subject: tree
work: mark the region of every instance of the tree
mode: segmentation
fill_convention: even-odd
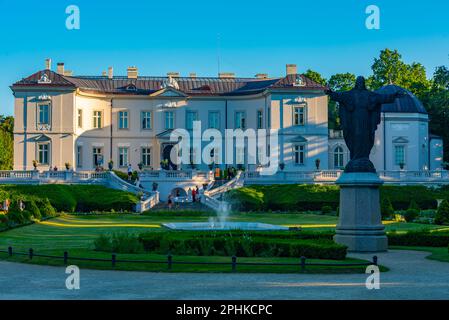
[[[13,135],[14,121],[13,117],[5,117],[2,115],[0,115],[0,151],[1,149],[0,156],[0,170],[11,170],[13,167],[13,150],[14,146],[13,139]]]
[[[353,88],[355,84],[356,76],[351,73],[337,73],[339,74],[332,75],[329,80],[328,85],[333,91],[345,91],[349,90]],[[340,120],[338,110],[338,105],[336,102],[329,100],[328,108],[329,120],[328,125],[330,129],[334,129],[336,130],[340,129]]]
[[[435,224],[441,225],[445,224],[449,224],[449,202],[446,200],[444,200],[440,205],[437,210],[435,217]]]
[[[321,74],[317,72],[310,69],[308,69],[303,75],[317,83],[322,85],[325,86],[327,81],[326,80]]]
[[[354,74],[350,73],[337,73],[339,74],[332,75],[329,80],[328,84],[330,88],[334,91],[346,91],[351,89],[355,86],[356,77]]]
[[[374,59],[374,62],[372,66],[373,75],[369,79],[368,84],[371,89],[375,90],[383,86],[390,84],[394,84],[402,87],[412,92],[420,98],[430,89],[431,82],[427,78],[425,68],[422,64],[414,62],[410,65],[403,62],[401,54],[397,50],[393,50],[387,49],[381,51],[379,57]]]
[[[435,70],[433,77],[433,87],[438,90],[444,89],[448,89],[449,91],[449,69],[445,66],[437,66]]]
[[[394,215],[394,211],[395,212],[392,204],[389,198],[383,198],[382,202],[381,203],[381,215],[382,219],[390,218]]]
[[[449,160],[449,130],[446,129],[449,127],[449,90],[448,86],[449,76],[448,69],[444,66],[436,67],[432,80],[432,87],[421,99],[429,115],[429,131],[443,138],[444,158],[445,162]]]
[[[381,51],[379,58],[375,58],[372,67],[373,74],[372,83],[373,89],[377,89],[383,86],[394,83],[397,84],[399,83],[402,76],[406,71],[407,68],[405,63],[402,61],[402,57],[397,50],[392,51],[388,48]]]

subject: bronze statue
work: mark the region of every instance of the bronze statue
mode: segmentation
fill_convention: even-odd
[[[370,152],[374,144],[375,132],[381,120],[380,114],[382,104],[393,103],[395,99],[403,95],[403,93],[388,94],[380,94],[367,90],[364,77],[360,76],[356,80],[355,88],[345,92],[334,92],[329,89],[324,92],[329,95],[331,99],[339,103],[339,114],[345,142],[350,152],[350,160],[345,168],[345,172],[376,172],[375,167],[369,159]]]

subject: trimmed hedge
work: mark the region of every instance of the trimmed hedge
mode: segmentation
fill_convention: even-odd
[[[144,233],[138,236],[146,251],[164,254],[168,252],[175,254],[205,256],[215,255],[220,256],[259,257],[299,257],[304,256],[308,258],[323,259],[331,259],[338,260],[345,259],[346,255],[347,247],[336,243],[329,239],[329,234],[323,234],[319,233],[314,235],[306,234],[303,236],[298,233],[288,232],[282,233],[271,232],[267,233],[257,232],[239,232],[232,231],[228,232],[176,232]]]
[[[48,199],[49,203],[57,212],[79,212],[102,211],[108,211],[112,210],[119,211],[132,211],[134,206],[137,201],[137,196],[130,193],[94,185],[42,185],[38,186],[32,185],[5,185],[0,187],[1,195],[11,199],[16,198],[22,198],[26,201],[35,201],[40,210],[45,210],[51,214],[51,209],[45,199]]]
[[[335,185],[292,185],[277,185],[263,186],[255,185],[232,190],[226,194],[227,200],[231,202],[234,210],[246,211],[318,211],[325,207],[331,207],[334,211],[339,207],[339,187]],[[380,190],[381,201],[387,198],[395,210],[404,210],[408,209],[411,202],[415,201],[417,207],[424,209],[434,209],[438,206],[436,199],[449,199],[449,186],[443,186],[439,188],[428,188],[424,186],[382,186]]]
[[[388,239],[389,245],[406,246],[417,246],[440,247],[447,247],[449,244],[449,233],[441,232],[415,231],[411,231],[406,233],[388,233]]]

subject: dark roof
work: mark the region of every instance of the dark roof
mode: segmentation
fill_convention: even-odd
[[[388,85],[376,90],[377,93],[386,94],[393,94],[399,92],[405,92],[406,95],[396,99],[394,103],[388,104],[382,104],[382,112],[410,113],[418,113],[427,114],[427,112],[420,100],[411,92],[399,86],[395,85]]]
[[[289,75],[283,78],[270,78],[266,79],[248,78],[227,78],[205,77],[178,77],[174,78],[179,86],[179,90],[188,95],[224,95],[228,96],[237,95],[246,95],[259,93],[269,89],[324,90],[325,87],[302,75]],[[110,79],[106,76],[62,76],[50,70],[44,70],[36,73],[13,84],[13,87],[40,86],[64,86],[82,89],[88,91],[105,93],[146,95],[161,90],[162,86],[169,77],[147,77],[143,76],[136,79],[129,79],[126,77],[114,77]],[[38,81],[45,72],[51,81],[51,83],[39,84]],[[297,86],[294,85],[298,76],[302,81],[302,86]],[[136,90],[126,90],[130,84],[135,85]]]

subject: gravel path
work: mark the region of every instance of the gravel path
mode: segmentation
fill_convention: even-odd
[[[390,252],[378,254],[380,263],[390,268],[389,272],[381,274],[381,290],[368,290],[365,286],[366,274],[322,275],[292,274],[183,274],[153,273],[119,271],[81,270],[81,290],[66,290],[65,285],[66,276],[65,268],[22,264],[0,261],[0,299],[191,299],[195,300],[208,299],[449,299],[449,263],[434,261],[425,258],[429,253],[413,251],[391,250]],[[354,257],[370,259],[372,255],[350,254]]]

